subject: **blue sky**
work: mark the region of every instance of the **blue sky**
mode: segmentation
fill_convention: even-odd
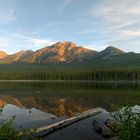
[[[103,49],[108,46],[115,46],[128,52],[131,51],[140,52],[140,0],[0,0],[0,50],[3,50],[11,54],[16,52],[20,50],[26,50],[30,49],[35,50],[54,43],[58,41],[71,41],[79,45],[95,50],[99,51]]]

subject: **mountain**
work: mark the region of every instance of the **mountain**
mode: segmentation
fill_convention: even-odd
[[[80,47],[71,42],[67,42],[61,43],[62,42],[58,42],[52,45],[39,50],[38,50],[29,56],[23,59],[22,58],[22,62],[31,63],[53,63],[51,62],[55,63],[64,62],[69,63],[73,61],[78,61],[91,60],[95,54],[98,52],[91,50],[90,50],[80,46]]]
[[[96,51],[90,50],[85,48],[81,46],[77,46],[77,45],[71,42],[58,42],[54,44],[41,49],[34,52],[30,51],[21,51],[15,54],[11,55],[8,56],[3,59],[0,60],[0,63],[8,63],[17,62],[34,63],[57,63],[64,62],[69,63],[75,61],[79,61],[77,62],[89,60],[93,59],[93,58],[97,53]]]
[[[108,66],[112,67],[113,66],[125,66],[125,64],[130,66],[134,64],[137,66],[138,64],[139,66],[140,58],[140,54],[132,53],[134,52],[127,53],[115,47],[111,46],[108,47],[102,51],[99,52],[85,48],[81,46],[77,46],[76,44],[66,41],[68,42],[58,42],[52,45],[38,50],[34,52],[30,50],[25,51],[21,51],[17,53],[10,55],[5,54],[7,53],[1,52],[0,55],[0,64],[23,63],[31,64],[32,63],[36,64],[49,63],[54,64],[67,63],[70,65],[69,63],[79,63],[79,61],[82,65],[93,65],[97,67]]]
[[[124,54],[125,54],[125,52],[115,47],[111,46],[108,47],[104,50],[98,53],[97,57],[100,58],[105,58],[103,59],[107,58],[119,55]]]
[[[7,63],[19,62],[20,61],[26,57],[27,57],[33,53],[34,52],[30,50],[24,51],[23,50],[14,54],[5,56],[4,58],[0,59],[0,63],[4,64]]]
[[[7,53],[2,51],[0,51],[0,59],[2,59],[6,57],[7,55]]]

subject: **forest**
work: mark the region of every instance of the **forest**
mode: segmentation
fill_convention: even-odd
[[[59,72],[37,72],[27,73],[23,74],[23,79],[36,80],[97,80],[101,81],[112,80],[126,80],[130,81],[135,80],[140,80],[140,72],[128,70],[101,70],[99,71],[83,72],[69,72],[65,71]],[[16,79],[16,76],[15,77]]]
[[[40,65],[0,65],[0,80],[85,80],[104,81],[116,81],[123,80],[132,81],[136,81],[140,80],[140,69],[139,67],[127,68],[100,68],[96,69],[90,66],[89,67],[79,66],[73,66],[73,67],[65,65],[61,65],[57,66],[58,65],[52,66]]]

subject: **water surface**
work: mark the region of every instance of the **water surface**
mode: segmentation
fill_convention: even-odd
[[[42,125],[41,122],[48,125],[48,122],[53,121],[65,117],[70,117],[95,107],[101,107],[109,111],[113,111],[118,109],[124,106],[129,105],[133,106],[136,105],[140,105],[140,87],[139,83],[133,82],[86,82],[37,82],[39,81],[33,82],[22,82],[0,82],[0,106],[6,105],[3,114],[0,118],[1,119],[5,118],[9,118],[14,115],[17,116],[17,121],[20,126],[20,122],[25,125],[30,125],[30,127],[38,126],[39,124]],[[31,124],[35,124],[34,126]]]

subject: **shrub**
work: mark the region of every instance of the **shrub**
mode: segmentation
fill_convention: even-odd
[[[16,131],[16,130],[13,126],[15,121],[15,117],[14,117],[9,120],[5,120],[0,122],[0,140],[39,140],[35,138],[34,139],[33,134],[34,132],[31,131],[27,129],[21,130],[20,133]],[[0,109],[0,116],[2,113],[3,107],[1,108]]]
[[[123,140],[140,140],[140,113],[135,111],[130,107],[126,107],[122,109],[118,112],[113,115],[114,119],[115,119],[116,129],[117,129],[116,134],[118,137],[118,139]]]

